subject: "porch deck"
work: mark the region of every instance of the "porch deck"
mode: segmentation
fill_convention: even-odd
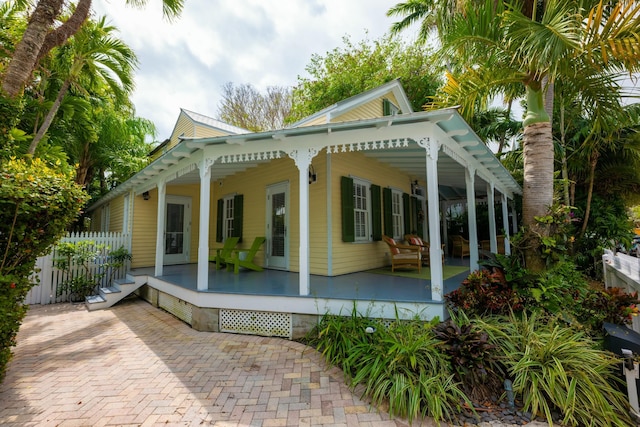
[[[163,275],[155,277],[153,267],[132,269],[131,274],[135,276],[146,275],[161,281],[187,290],[205,294],[213,293],[220,294],[236,294],[248,296],[263,296],[355,300],[418,303],[434,303],[431,293],[430,280],[396,276],[367,272],[360,272],[331,277],[315,275],[310,275],[310,292],[308,296],[299,296],[299,273],[266,269],[262,272],[257,272],[245,270],[235,274],[224,269],[216,270],[214,263],[209,264],[209,286],[207,290],[198,291],[196,286],[197,278],[197,264],[188,264],[164,266]],[[443,294],[456,290],[469,273],[467,271],[444,280]],[[468,260],[448,259],[446,265],[455,265],[468,266]]]

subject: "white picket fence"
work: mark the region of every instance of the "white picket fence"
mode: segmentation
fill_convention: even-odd
[[[25,304],[50,304],[67,300],[68,294],[57,295],[57,291],[58,285],[68,278],[67,273],[56,268],[53,261],[57,256],[55,246],[48,255],[41,257],[37,259],[34,272],[32,276],[32,282],[39,283],[30,290],[25,299]],[[72,233],[61,239],[61,242],[67,242],[76,243],[82,241],[91,241],[98,245],[104,244],[107,248],[92,262],[90,267],[94,272],[101,268],[101,265],[110,251],[124,247],[131,252],[130,241],[128,234],[113,232],[82,232],[80,233]],[[127,263],[113,275],[113,279],[124,278],[129,267],[129,263]],[[106,282],[101,285],[108,285]],[[72,271],[72,275],[76,272]],[[105,281],[109,278],[105,277]]]
[[[640,258],[635,257],[622,253],[615,253],[610,250],[605,250],[602,258],[603,262],[603,269],[606,288],[614,287],[623,289],[627,292],[637,292],[640,296]],[[640,317],[634,317],[633,322],[631,326],[633,330],[640,333]]]

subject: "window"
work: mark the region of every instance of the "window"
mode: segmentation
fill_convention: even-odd
[[[401,113],[401,111],[399,107],[394,104],[389,100],[385,98],[384,100],[383,98],[383,115],[385,116],[396,115]]]
[[[377,241],[382,240],[382,220],[381,197],[381,187],[360,179],[343,176],[341,179],[341,200],[342,222],[342,240],[345,242],[354,242]]]
[[[223,235],[225,240],[229,237],[233,236],[234,226],[234,197],[229,197],[224,199],[223,228]]]
[[[393,239],[402,239],[404,234],[403,209],[402,192],[396,190],[392,190],[391,195],[392,203],[392,207],[391,211],[392,215],[393,233]]]
[[[355,241],[360,241],[369,240],[370,232],[370,206],[368,194],[369,190],[369,184],[359,180],[354,179],[353,186],[354,219]]]
[[[229,237],[237,237],[242,241],[243,209],[243,195],[232,195],[217,200],[217,215],[216,242],[222,242]]]

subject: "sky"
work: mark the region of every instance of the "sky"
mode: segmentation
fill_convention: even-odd
[[[295,86],[298,76],[307,76],[305,69],[314,54],[324,55],[335,48],[344,46],[343,37],[348,35],[354,43],[366,38],[375,40],[388,33],[390,26],[399,18],[387,18],[386,11],[401,0],[186,0],[181,16],[171,22],[162,17],[161,0],[150,0],[144,8],[137,9],[126,5],[124,0],[93,0],[94,17],[107,16],[107,22],[119,29],[119,36],[138,55],[139,67],[136,73],[136,89],[132,96],[137,116],[151,120],[157,127],[156,140],[161,141],[170,137],[181,108],[216,117],[221,98],[221,87],[231,81],[234,85],[251,84],[263,93],[268,86]],[[415,35],[409,32],[403,35],[410,41]]]

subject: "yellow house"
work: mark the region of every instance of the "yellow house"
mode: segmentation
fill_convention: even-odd
[[[452,194],[473,201],[480,198],[493,205],[497,196],[502,204],[505,231],[511,227],[506,223],[508,201],[521,192],[516,182],[454,108],[428,112],[413,112],[399,81],[394,81],[335,104],[282,130],[252,133],[183,109],[170,138],[153,153],[153,163],[88,208],[96,229],[129,233],[131,242],[133,276],[144,297],[170,311],[200,330],[262,331],[261,334],[293,337],[324,313],[350,312],[356,301],[372,315],[389,318],[397,316],[447,317],[442,297],[447,289],[439,247],[448,239],[441,220],[443,208]],[[405,234],[417,234],[430,243],[428,279],[410,284],[384,281],[393,276],[362,276],[364,272],[390,265],[389,247],[381,240],[384,234],[401,240]],[[266,237],[252,261],[265,271],[229,272],[210,263],[209,258],[228,237],[239,237],[238,249],[248,249],[256,237]],[[474,203],[468,203],[470,238],[469,267],[474,270],[479,265]],[[497,250],[495,218],[490,218],[492,250]],[[284,315],[287,333],[272,330]]]

